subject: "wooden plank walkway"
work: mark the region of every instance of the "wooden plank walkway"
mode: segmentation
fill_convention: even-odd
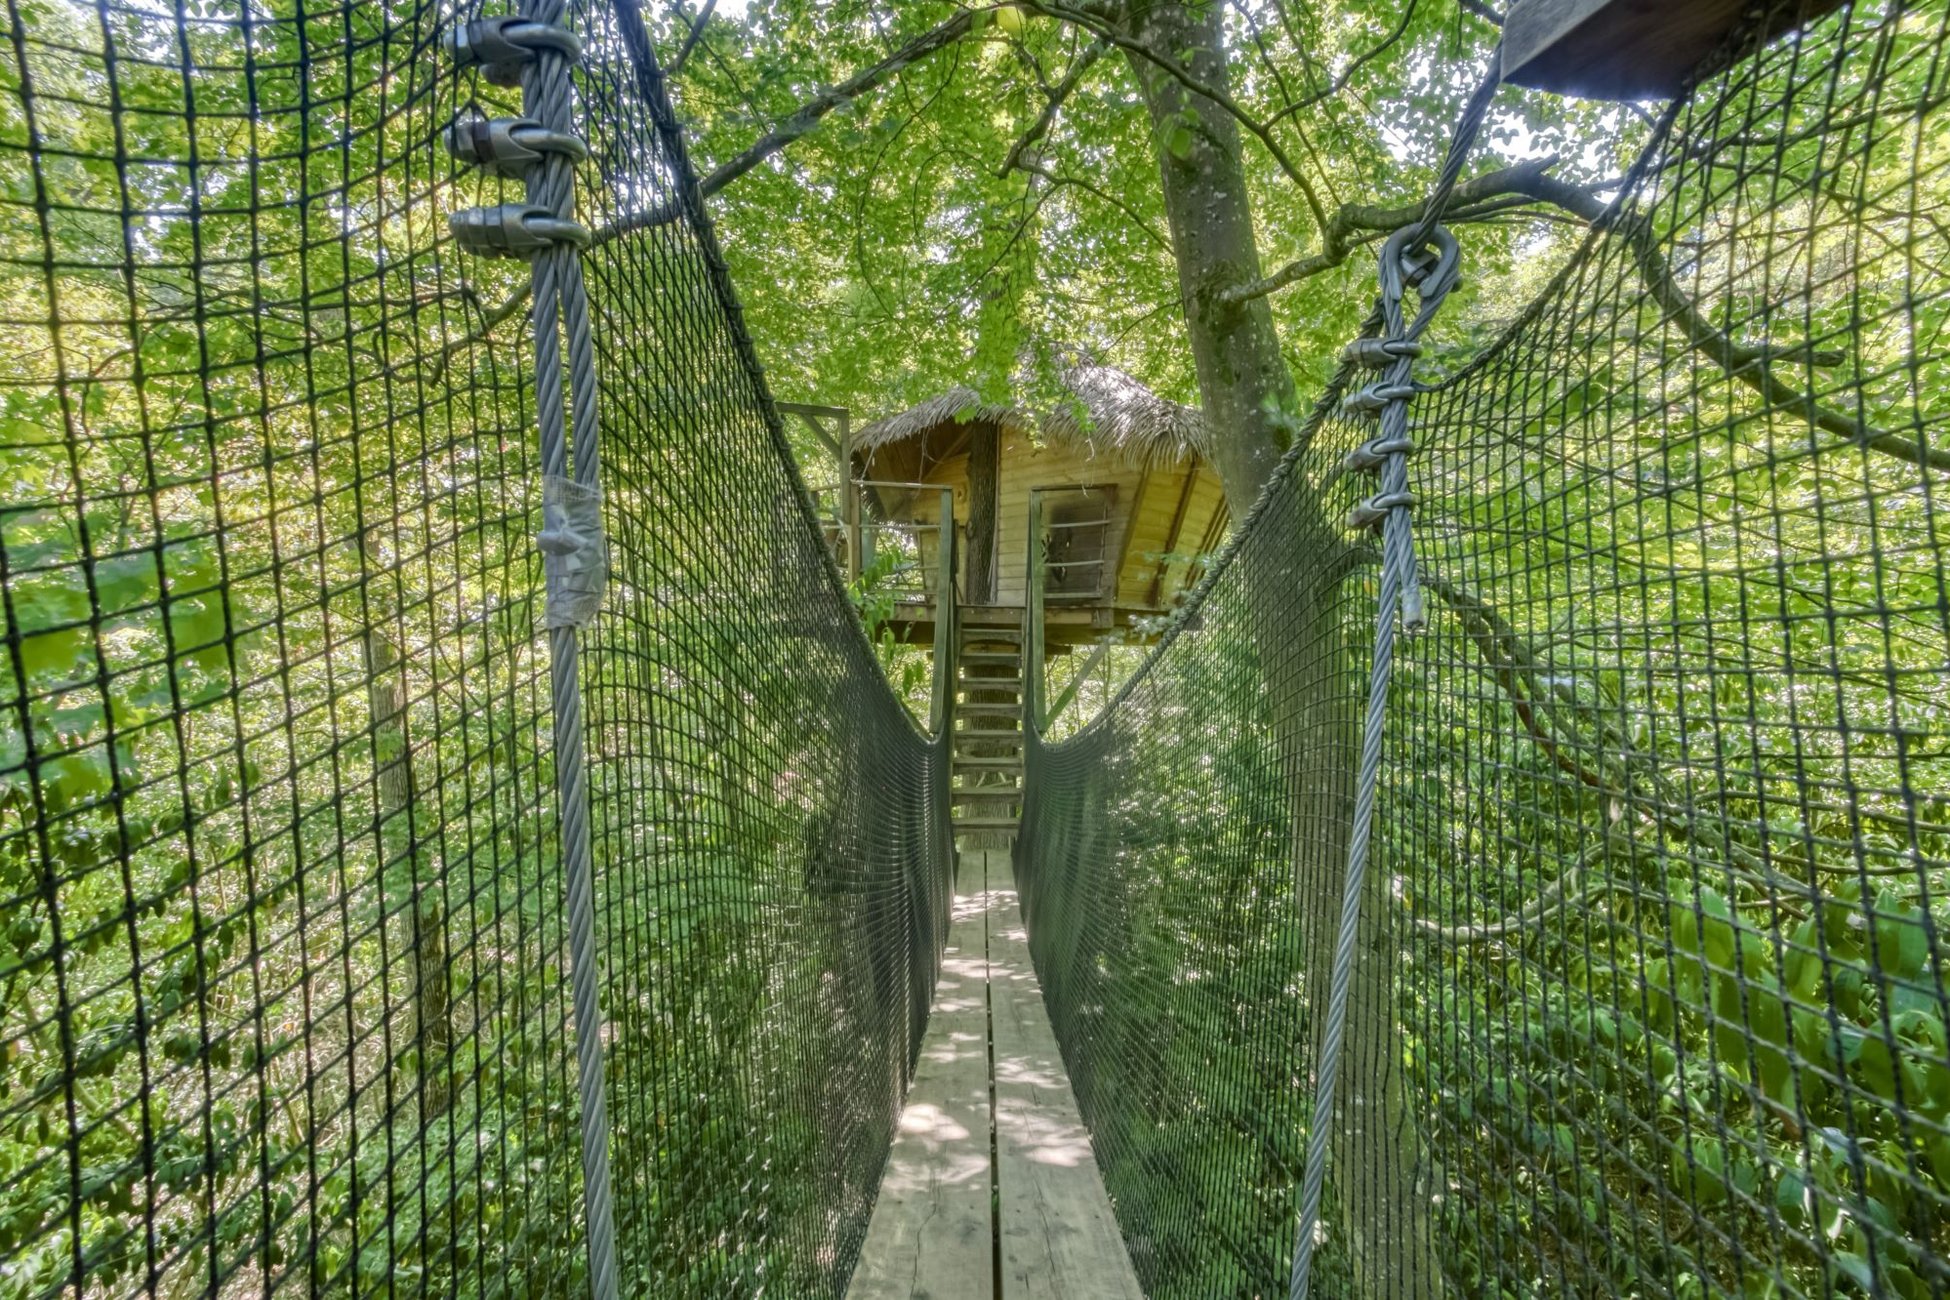
[[[1048,1021],[1026,944],[1007,851],[962,852],[954,924],[921,1056],[848,1297],[857,1300],[1142,1300]]]

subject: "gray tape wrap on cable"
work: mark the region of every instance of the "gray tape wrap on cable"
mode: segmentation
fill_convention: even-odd
[[[607,544],[603,526],[601,490],[562,476],[544,475],[544,529],[537,542],[544,555],[546,594],[546,625],[550,628],[587,626],[601,609],[609,575]]]

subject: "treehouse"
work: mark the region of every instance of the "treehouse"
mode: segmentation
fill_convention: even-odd
[[[1078,362],[1059,371],[1063,395],[1045,411],[982,402],[972,390],[961,387],[865,426],[844,441],[840,539],[850,575],[896,583],[892,622],[901,635],[924,640],[934,619],[940,531],[945,511],[956,536],[956,596],[960,607],[985,614],[1021,611],[1033,576],[1041,576],[1046,645],[1053,650],[1123,632],[1125,639],[1146,640],[1193,583],[1229,524],[1219,480],[1206,461],[1203,421],[1197,411],[1161,398],[1124,372],[1110,366]],[[1041,574],[1029,574],[1031,518],[1041,519]]]

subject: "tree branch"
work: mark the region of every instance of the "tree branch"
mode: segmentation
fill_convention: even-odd
[[[1773,406],[1798,413],[1815,427],[1863,447],[1929,468],[1950,469],[1950,448],[1929,448],[1896,434],[1882,431],[1821,404],[1811,393],[1801,392],[1776,376],[1771,364],[1794,357],[1812,357],[1804,348],[1785,349],[1741,345],[1707,321],[1678,282],[1657,243],[1651,223],[1641,216],[1624,212],[1610,217],[1608,206],[1589,192],[1540,174],[1526,180],[1526,191],[1624,239],[1649,293],[1697,352],[1713,361],[1729,375],[1760,394]]]
[[[706,0],[699,14],[691,24],[684,42],[665,73],[667,78],[673,78],[679,74],[698,43],[716,7],[718,0]]]
[[[1036,120],[1012,145],[996,173],[998,179],[1006,178],[1026,152],[1046,138],[1061,107],[1089,69],[1101,56],[1107,47],[1100,39],[1084,49],[1059,84],[1047,92],[1046,104]]]
[[[1224,88],[1203,81],[1175,60],[1150,48],[1147,44],[1115,30],[1106,20],[1083,9],[1041,0],[1025,0],[1026,6],[1055,19],[1071,23],[1155,67],[1187,89],[1219,106],[1259,141],[1287,177],[1295,182],[1319,225],[1326,225],[1326,210],[1309,178],[1299,169],[1275,138],[1270,126],[1251,116]]]
[[[1823,366],[1843,364],[1846,355],[1805,344],[1748,346],[1737,342],[1707,320],[1677,281],[1648,221],[1634,214],[1618,212],[1588,189],[1546,174],[1553,158],[1516,165],[1460,184],[1450,199],[1463,215],[1481,215],[1469,208],[1506,196],[1521,196],[1559,208],[1607,234],[1624,240],[1646,289],[1695,350],[1775,407],[1800,415],[1815,427],[1858,445],[1928,468],[1950,469],[1950,448],[1926,447],[1910,439],[1875,427],[1821,404],[1815,397],[1786,383],[1771,369],[1778,361]],[[1322,251],[1289,263],[1268,277],[1230,290],[1223,300],[1233,304],[1268,294],[1340,264],[1348,256],[1357,231],[1394,229],[1420,218],[1424,203],[1394,209],[1345,204],[1327,225]]]
[[[1169,241],[1153,227],[1124,200],[1090,181],[1071,175],[1055,173],[1040,165],[1026,160],[1016,162],[1016,169],[1040,177],[1055,187],[1072,186],[1084,190],[1120,211],[1155,244],[1167,252],[1171,251]]]
[[[1607,860],[1616,849],[1609,837],[1586,851],[1548,890],[1528,905],[1493,921],[1446,926],[1427,918],[1412,918],[1416,926],[1441,941],[1458,945],[1484,942],[1535,929],[1562,912],[1585,905],[1613,892],[1632,892],[1637,887],[1628,881],[1605,878],[1574,895],[1566,892],[1573,883],[1583,879],[1594,862]]]
[[[1608,797],[1619,809],[1632,808],[1644,813],[1660,832],[1727,859],[1728,868],[1777,893],[1806,897],[1815,887],[1816,875],[1913,874],[1914,867],[1870,868],[1858,863],[1832,864],[1821,862],[1805,844],[1792,853],[1768,844],[1765,829],[1758,830],[1765,854],[1737,841],[1732,823],[1706,810],[1711,800],[1692,799],[1666,782],[1656,756],[1637,752],[1615,731],[1610,732],[1588,707],[1556,695],[1520,633],[1486,599],[1439,576],[1425,574],[1422,583],[1456,614],[1483,661],[1482,669],[1513,704],[1529,738],[1559,767],[1595,793]],[[1592,762],[1571,753],[1555,731],[1561,724],[1576,733],[1580,727],[1596,729],[1598,737],[1582,736],[1579,748]],[[1793,864],[1809,874],[1802,882],[1780,874],[1770,859]],[[1603,752],[1608,743],[1618,751],[1608,762]],[[1785,911],[1791,909],[1776,896],[1770,905]],[[1575,719],[1568,725],[1561,720],[1566,711]]]
[[[1222,301],[1235,307],[1342,264],[1351,253],[1360,232],[1391,232],[1421,219],[1427,201],[1396,207],[1345,203],[1324,224],[1321,251],[1288,263],[1264,278],[1232,288],[1222,295]],[[1559,161],[1554,155],[1489,173],[1459,184],[1450,198],[1451,206],[1460,209],[1490,200],[1513,195],[1535,202],[1528,183]]]
[[[716,167],[699,182],[699,200],[709,197],[807,134],[837,108],[873,91],[906,69],[947,48],[972,31],[976,18],[988,11],[970,9],[902,46],[899,50],[835,86],[822,90],[741,153]],[[672,195],[638,212],[628,213],[591,231],[590,251],[630,232],[658,227],[678,219],[684,211],[681,197]],[[529,298],[531,286],[525,283],[485,316],[480,327],[442,349],[437,367],[443,370],[454,354],[484,338],[492,328],[510,318]]]
[[[1303,99],[1296,99],[1269,120],[1270,125],[1295,115],[1314,105],[1339,95],[1363,67],[1384,53],[1401,39],[1413,18],[1419,0],[1408,0],[1396,25],[1379,44],[1366,51],[1353,60],[1323,88]]]
[[[1472,592],[1437,576],[1425,576],[1423,582],[1455,613],[1482,660],[1485,671],[1506,695],[1531,739],[1557,767],[1588,788],[1618,795],[1622,786],[1629,786],[1629,771],[1623,774],[1601,771],[1565,750],[1552,729],[1544,724],[1555,703],[1532,654],[1518,632],[1488,602]]]
[[[708,197],[813,130],[830,112],[874,90],[899,73],[950,46],[969,33],[978,15],[986,15],[986,10],[966,11],[911,41],[892,54],[833,87],[821,91],[739,155],[713,169],[700,183],[701,196]]]
[[[460,338],[444,345],[434,359],[428,377],[431,382],[438,382],[458,353],[487,337],[493,329],[513,316],[528,301],[531,284],[525,282],[497,307],[483,313],[478,325]]]

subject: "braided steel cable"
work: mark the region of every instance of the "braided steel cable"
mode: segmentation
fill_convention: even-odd
[[[1316,1081],[1289,1292],[1290,1300],[1304,1300],[1309,1292],[1349,997],[1352,986],[1393,667],[1397,612],[1408,631],[1419,632],[1426,623],[1412,537],[1413,501],[1408,472],[1410,378],[1416,343],[1458,278],[1458,249],[1438,222],[1490,108],[1499,79],[1499,58],[1493,55],[1488,71],[1469,101],[1451,139],[1442,173],[1420,220],[1389,238],[1380,254],[1382,342],[1390,347],[1383,382],[1370,390],[1382,396],[1377,444],[1389,448],[1379,461],[1380,490],[1366,509],[1381,516],[1383,535],[1382,573],[1353,818]],[[1419,309],[1412,324],[1403,317],[1403,296],[1412,283],[1419,290]],[[1431,238],[1439,244],[1433,259],[1422,255]]]
[[[586,1229],[591,1293],[595,1300],[617,1300],[618,1286],[600,998],[601,976],[596,938],[590,801],[585,757],[578,625],[558,618],[551,607],[549,623],[551,697],[561,844],[567,898]],[[579,250],[569,241],[558,241],[532,259],[532,323],[535,352],[535,392],[544,476],[569,477],[585,488],[599,489],[599,426],[593,342]],[[525,111],[549,130],[572,134],[570,63],[561,53],[544,48],[522,70]],[[528,199],[565,219],[574,219],[574,162],[566,153],[551,151],[527,174]],[[559,24],[566,8],[562,0],[524,0],[521,16],[540,23]],[[573,442],[564,429],[563,368],[559,327],[565,320],[569,333],[569,400],[573,410]]]

